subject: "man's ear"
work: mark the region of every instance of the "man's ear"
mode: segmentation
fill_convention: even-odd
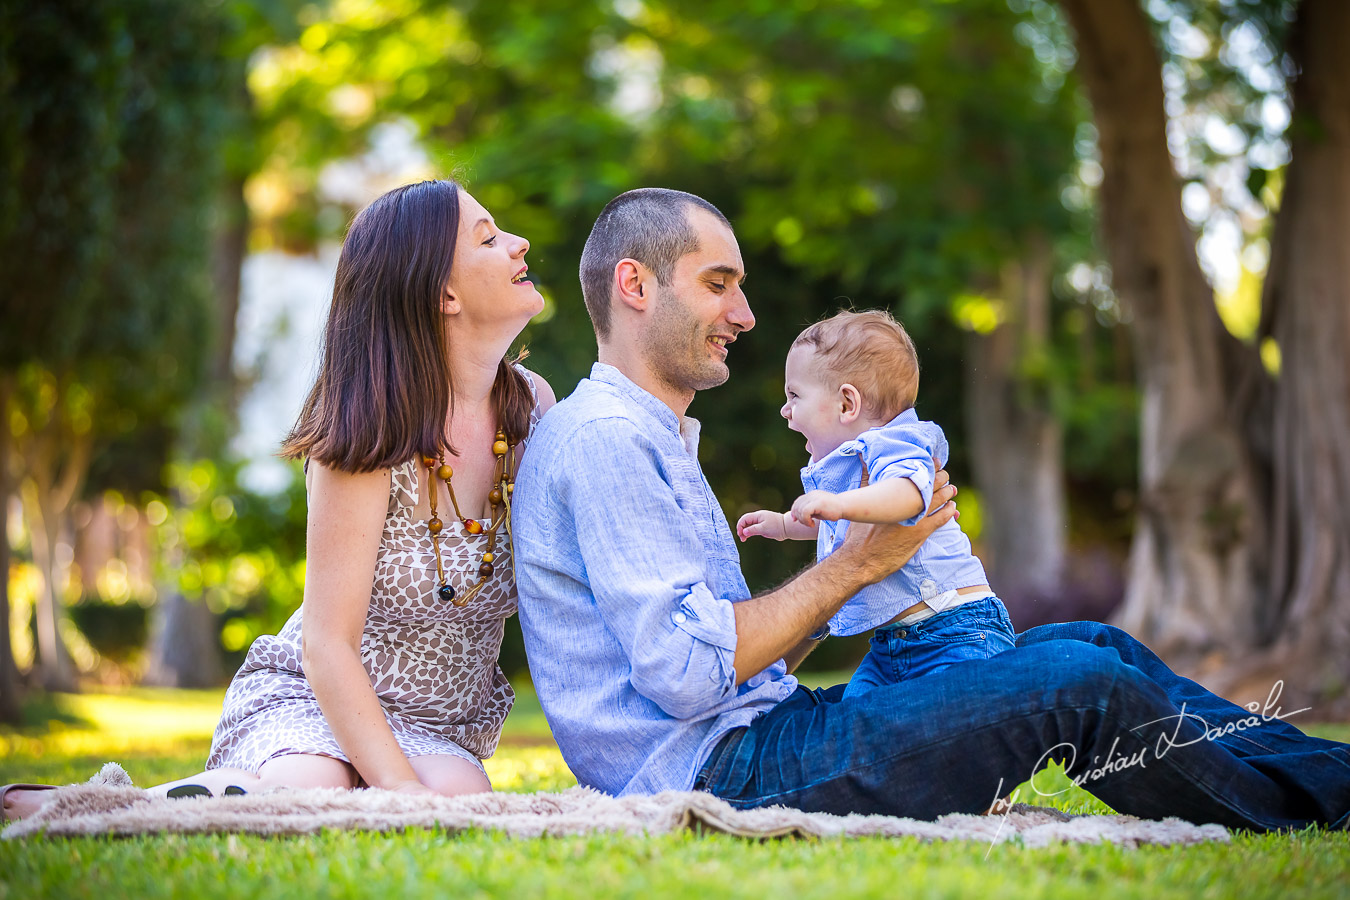
[[[626,257],[617,263],[615,269],[615,292],[618,302],[636,311],[645,311],[648,307],[651,297],[647,290],[652,280],[650,271],[638,261]]]
[[[839,389],[839,398],[840,420],[841,424],[850,424],[856,421],[862,414],[862,401],[860,393],[856,387],[849,383],[843,383]]]

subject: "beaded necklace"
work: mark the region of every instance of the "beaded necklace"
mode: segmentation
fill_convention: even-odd
[[[440,584],[436,594],[443,601],[462,608],[476,597],[494,574],[495,542],[499,528],[505,524],[514,575],[514,554],[510,504],[516,460],[515,445],[508,443],[503,432],[497,431],[492,449],[496,459],[492,490],[488,494],[490,523],[487,529],[487,547],[478,570],[479,580],[468,588],[458,593],[447,581],[443,567],[439,543],[444,526],[437,514],[435,478],[440,478],[446,485],[455,513],[469,536],[483,533],[483,526],[476,520],[464,516],[458,505],[452,482],[453,469],[440,458],[422,457],[428,472],[430,489],[429,498],[431,515],[428,524],[436,561],[437,576]]]

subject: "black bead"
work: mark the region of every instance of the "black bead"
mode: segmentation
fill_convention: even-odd
[[[455,590],[450,584],[444,584],[439,587],[437,594],[440,600],[448,603],[453,602],[455,595]]]

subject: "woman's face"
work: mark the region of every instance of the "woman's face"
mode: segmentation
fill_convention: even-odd
[[[452,269],[446,292],[458,303],[458,313],[469,321],[487,326],[505,322],[518,322],[519,327],[543,309],[543,298],[527,276],[524,257],[530,245],[527,240],[500,229],[485,208],[466,191],[461,189],[459,228]]]

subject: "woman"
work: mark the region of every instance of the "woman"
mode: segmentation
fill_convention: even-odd
[[[316,383],[281,451],[284,457],[307,460],[307,570],[303,603],[278,635],[258,638],[229,689],[205,773],[151,789],[176,796],[271,787],[377,787],[408,793],[458,794],[492,789],[480,761],[493,752],[514,696],[497,663],[505,619],[517,609],[508,512],[514,474],[534,424],[555,399],[546,381],[507,359],[507,350],[544,301],[525,275],[528,241],[500,229],[482,206],[452,180],[402,186],[380,197],[356,217],[343,244]],[[15,786],[5,796],[6,818],[22,817],[42,803],[40,793]]]

